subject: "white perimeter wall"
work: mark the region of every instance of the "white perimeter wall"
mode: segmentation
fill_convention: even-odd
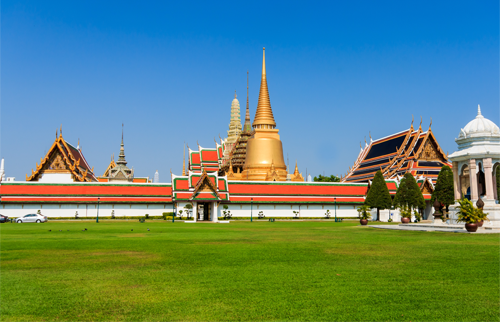
[[[78,212],[79,218],[92,217],[97,216],[97,205],[93,204],[42,204],[2,204],[0,207],[0,214],[1,214],[11,217],[20,217],[32,213],[36,213],[39,209],[42,214],[48,217],[74,217],[77,210]],[[151,216],[161,216],[163,212],[172,212],[172,204],[99,204],[99,216],[110,216],[113,210],[116,218],[123,216],[143,216],[148,213]]]
[[[253,218],[258,218],[258,213],[262,210],[266,218],[273,217],[295,217],[293,211],[299,211],[299,217],[311,217],[324,218],[327,210],[330,210],[331,217],[335,217],[335,206],[330,204],[326,205],[310,205],[270,204],[253,204],[253,207],[249,204],[226,204],[233,217],[250,217],[252,212]],[[337,217],[358,217],[357,209],[357,205],[337,205]],[[218,217],[222,217],[224,209],[222,202],[218,207]],[[188,203],[179,203],[178,210],[182,209]]]
[[[335,218],[335,206],[330,204],[326,205],[317,205],[263,204],[254,204],[252,208],[250,204],[228,204],[229,209],[234,217],[250,217],[252,211],[253,218],[257,218],[260,211],[263,211],[266,218],[273,217],[294,217],[293,211],[299,211],[299,217],[311,217],[324,218],[327,210],[330,210],[330,216]],[[32,213],[36,213],[39,209],[43,215],[50,217],[74,217],[77,210],[79,218],[94,217],[97,215],[97,205],[93,204],[23,204],[2,204],[0,207],[0,214],[12,217],[20,217]],[[163,212],[172,212],[172,204],[99,204],[99,216],[111,216],[112,211],[114,210],[115,217],[127,216],[143,216],[148,213],[151,216],[161,216]],[[359,205],[337,205],[337,216],[357,218],[358,214],[356,209]],[[220,204],[217,210],[218,218],[223,216],[223,204]],[[184,210],[185,203],[179,202],[176,210]],[[182,213],[184,218],[186,213]]]

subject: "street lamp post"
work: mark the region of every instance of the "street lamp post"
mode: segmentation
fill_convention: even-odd
[[[335,222],[337,222],[337,208],[336,197],[334,198],[335,206]]]
[[[251,222],[253,222],[253,198],[251,198]]]
[[[174,201],[172,197],[172,205],[173,209],[172,222],[172,223],[176,222],[174,221],[175,219],[173,218],[175,218]]]
[[[97,213],[96,222],[97,223],[99,223],[99,209],[100,197],[98,197]]]

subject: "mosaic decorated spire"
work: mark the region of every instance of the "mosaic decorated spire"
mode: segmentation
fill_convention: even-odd
[[[236,90],[235,93],[234,98],[231,105],[231,117],[229,126],[228,137],[226,142],[230,144],[234,144],[236,141],[238,137],[241,132],[242,128],[240,116],[240,105],[238,100],[237,97]]]

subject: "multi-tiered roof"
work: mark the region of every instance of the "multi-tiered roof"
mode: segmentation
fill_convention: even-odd
[[[370,136],[370,143],[365,143],[365,147],[361,149],[357,159],[344,178],[343,176],[341,182],[367,182],[373,179],[376,172],[381,169],[385,179],[392,179],[400,177],[409,172],[415,176],[424,176],[431,179],[435,183],[439,172],[442,166],[446,165],[451,166],[446,154],[441,149],[432,131],[430,125],[428,130],[424,132],[420,124],[419,128],[415,130],[412,123],[410,129],[373,141]]]

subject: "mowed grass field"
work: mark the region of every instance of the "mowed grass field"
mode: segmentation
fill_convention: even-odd
[[[152,221],[144,223],[132,221],[70,222],[53,221],[45,224],[1,224],[1,320],[6,321],[223,321],[256,320],[333,321],[500,321],[500,273],[500,235],[483,235],[382,230],[360,226],[356,223],[312,222],[232,222],[228,224],[190,224],[179,222]]]

